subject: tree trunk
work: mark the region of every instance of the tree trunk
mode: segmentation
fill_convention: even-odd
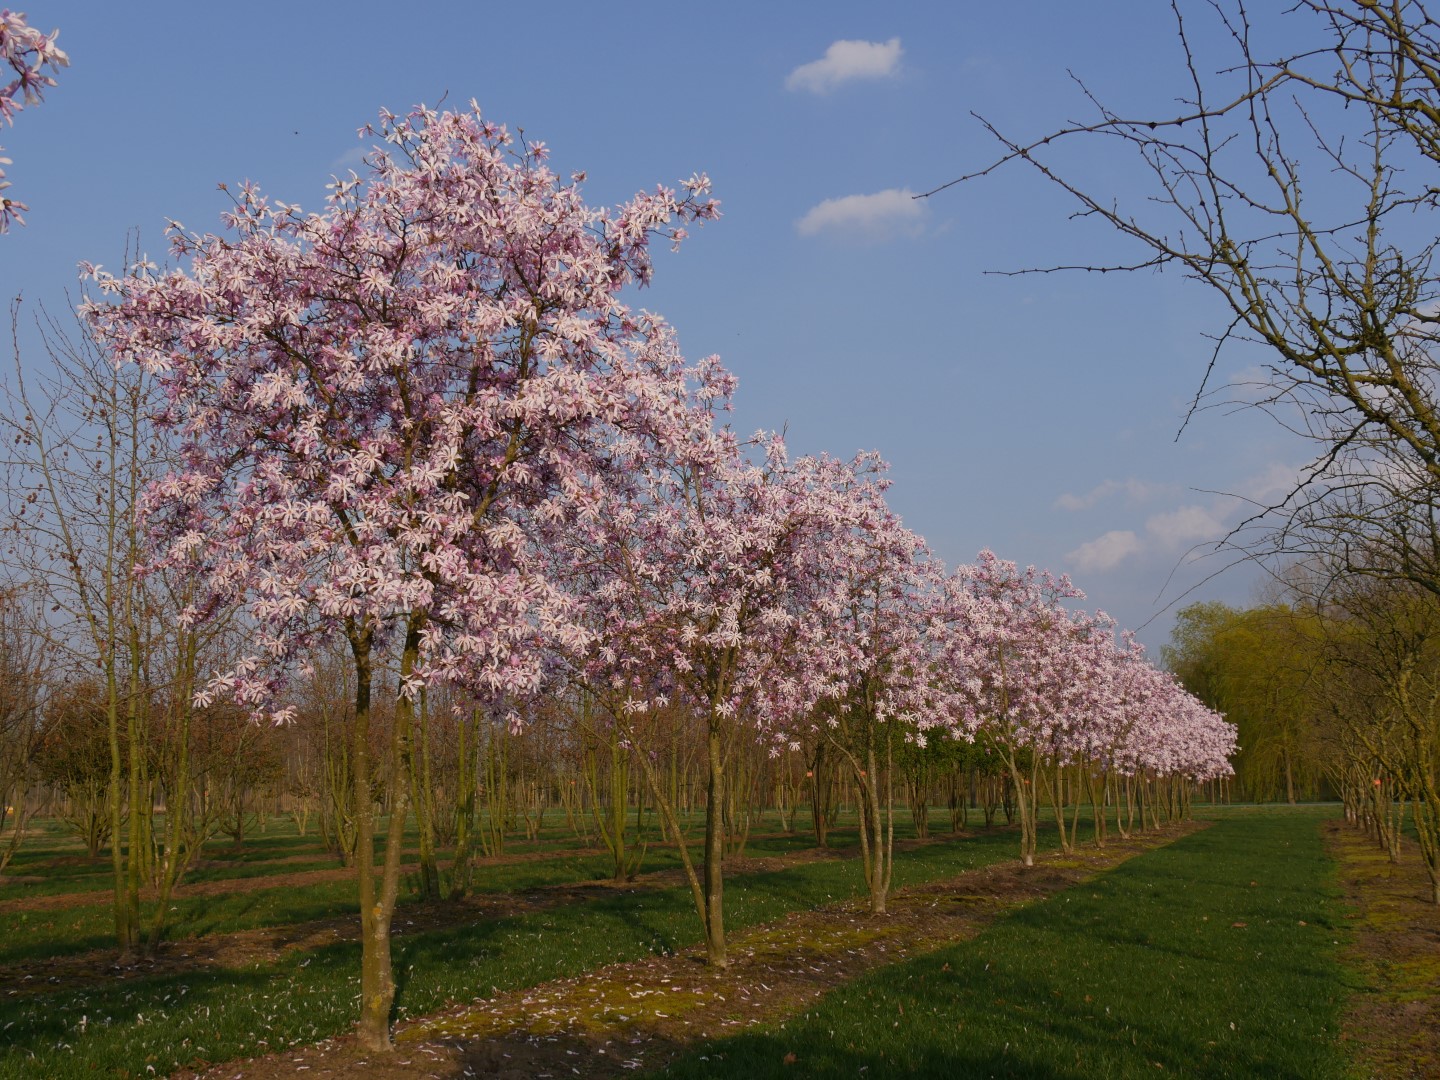
[[[122,784],[124,766],[121,752],[119,730],[119,694],[113,656],[107,659],[107,718],[111,768],[107,792],[107,807],[110,817],[110,841],[113,878],[113,910],[116,939],[120,952],[119,960],[123,964],[131,962],[137,941],[137,926],[131,912],[126,884],[126,870],[124,846],[124,798]]]
[[[1056,763],[1051,773],[1051,782],[1046,785],[1049,790],[1058,831],[1061,851],[1066,854],[1073,853],[1073,838],[1068,832],[1065,810],[1064,781],[1062,767]]]
[[[1086,769],[1085,776],[1088,793],[1092,807],[1094,830],[1094,841],[1097,848],[1103,849],[1106,845],[1107,820],[1103,803],[1108,787],[1108,778],[1103,772],[1098,785],[1092,770]]]
[[[685,876],[691,890],[697,913],[706,932],[708,945],[708,912],[705,886],[697,873],[686,842],[684,831],[677,814],[677,792],[673,786],[668,794],[663,788],[657,768],[647,754],[636,754],[661,819],[663,828],[675,842]]]
[[[389,1020],[395,992],[391,959],[388,916],[384,909],[375,871],[375,809],[371,784],[370,736],[372,667],[370,630],[352,630],[351,641],[356,673],[356,696],[351,752],[357,843],[356,852],[361,930],[361,1006],[356,1038],[364,1049],[374,1052],[390,1050]]]
[[[825,743],[823,739],[818,739],[816,744],[815,753],[810,771],[812,817],[817,846],[821,848],[827,847],[828,840],[830,803],[833,797],[825,752]]]
[[[708,773],[704,871],[704,916],[706,939],[707,961],[712,967],[723,968],[728,966],[723,917],[723,875],[724,837],[722,815],[724,791],[723,758],[718,716],[712,708],[708,721],[707,746]]]
[[[470,888],[472,869],[472,839],[475,827],[476,775],[474,752],[467,743],[467,723],[462,716],[457,728],[457,782],[459,790],[456,811],[456,844],[450,874],[448,897],[453,901],[463,898]],[[478,725],[476,714],[472,712],[471,719]]]
[[[172,892],[193,855],[185,838],[185,818],[189,814],[190,772],[190,729],[195,660],[193,640],[187,636],[180,662],[181,670],[176,681],[174,708],[179,709],[176,755],[173,770],[171,790],[167,793],[164,849],[162,854],[156,904],[145,946],[146,957],[153,957],[164,934]]]
[[[410,749],[406,756],[409,762],[408,774],[417,821],[419,857],[419,889],[421,898],[427,902],[440,900],[441,896],[439,874],[435,851],[434,808],[429,732],[428,704],[426,694],[422,689],[420,696],[418,745],[418,756],[412,739],[408,741]]]
[[[1023,866],[1030,867],[1034,865],[1037,848],[1037,829],[1036,814],[1038,807],[1038,795],[1037,789],[1038,769],[1037,759],[1033,756],[1028,778],[1023,775],[1014,754],[1007,749],[1003,754],[1015,787],[1015,798],[1021,823],[1021,861]]]

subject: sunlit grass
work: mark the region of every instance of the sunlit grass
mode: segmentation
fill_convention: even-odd
[[[109,859],[76,867],[71,861],[80,847],[72,838],[51,834],[32,846],[22,873],[44,875],[44,881],[0,890],[0,899],[94,891],[98,893],[87,905],[30,911],[0,910],[0,966],[104,949],[113,944],[113,922],[108,891],[111,883]],[[257,880],[254,887],[218,895],[187,895],[184,888],[171,900],[166,940],[179,941],[200,936],[283,926],[353,914],[358,898],[352,877],[339,880],[267,887]],[[578,841],[572,832],[553,828],[539,844],[513,845],[513,853],[546,856],[517,862],[483,863],[475,869],[471,890],[477,893],[523,893],[550,886],[612,878],[615,864],[608,854],[575,855]],[[272,818],[265,833],[259,833],[237,854],[227,843],[206,847],[206,862],[186,876],[186,883],[253,879],[318,869],[339,869],[333,857],[307,862],[275,861],[322,850],[314,833],[300,838],[289,819]],[[762,822],[745,849],[750,856],[785,855],[814,846],[810,833],[779,834],[777,820]],[[638,873],[674,870],[681,865],[677,850],[651,836]],[[831,835],[831,846],[844,847],[858,840],[853,823],[842,820]],[[701,859],[699,830],[690,841],[692,858]],[[142,917],[147,927],[153,915],[153,903],[142,901]],[[896,829],[901,839],[914,832],[908,825]],[[401,895],[402,905],[415,901],[412,891]]]
[[[1312,1080],[1348,1075],[1337,1041],[1339,1012],[1346,990],[1338,959],[1338,911],[1317,824],[1333,810],[1227,811],[1212,828],[1136,858],[1097,879],[1017,910],[969,942],[886,967],[826,995],[811,1011],[788,1022],[701,1046],[665,1073],[668,1077],[863,1076],[983,1076],[1080,1078],[1157,1076],[1290,1078]]]
[[[311,1041],[349,1029],[357,1013],[358,946],[346,943],[288,956],[283,962],[248,971],[220,970],[98,984],[86,990],[19,995],[8,1000],[0,1050],[0,1076],[91,1076],[96,1070],[142,1075],[149,1065],[161,1074],[197,1061],[219,1061]],[[688,888],[606,892],[597,898],[523,915],[405,936],[395,941],[400,1015],[423,1015],[445,1005],[583,972],[610,963],[695,945],[701,939]],[[735,875],[727,883],[727,924],[733,931],[766,922],[792,911],[858,895],[864,885],[854,860],[823,860],[768,874]],[[1016,840],[1013,833],[981,830],[960,841],[923,847],[897,857],[896,880],[932,880],[1014,856]],[[490,871],[535,872],[530,863]]]

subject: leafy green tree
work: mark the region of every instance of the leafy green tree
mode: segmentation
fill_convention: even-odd
[[[1323,777],[1323,744],[1318,733],[1318,702],[1314,691],[1319,659],[1316,648],[1320,630],[1314,614],[1279,603],[1242,609],[1216,602],[1194,604],[1181,611],[1163,658],[1187,688],[1210,707],[1224,713],[1239,730],[1240,751],[1235,765],[1243,791],[1260,801],[1284,797],[1288,803],[1316,795]]]

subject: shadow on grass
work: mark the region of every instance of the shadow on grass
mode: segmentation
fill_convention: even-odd
[[[161,1075],[200,1059],[215,1062],[272,1051],[349,1030],[357,1011],[358,944],[326,945],[253,970],[197,969],[184,974],[99,980],[85,989],[27,993],[7,1000],[0,1035],[0,1076],[31,1077],[87,1076],[114,1072],[143,1073],[151,1066]],[[656,952],[670,952],[699,942],[702,934],[688,888],[618,891],[544,910],[396,937],[394,966],[401,985],[397,1015],[420,1015],[500,991],[517,989]],[[737,875],[727,880],[727,926],[733,931],[775,919],[789,911],[859,894],[864,889],[861,868],[854,860],[820,860],[777,872]],[[896,861],[896,880],[933,879],[1014,855],[1014,834],[979,832],[905,853]],[[354,911],[353,893],[320,900],[323,910]],[[324,892],[309,888],[291,898],[303,906]],[[233,915],[263,919],[258,904]],[[194,925],[213,916],[196,911]],[[520,867],[510,885],[530,871]]]
[[[1334,914],[1315,819],[1296,816],[1229,821],[1127,862],[1104,876],[1015,911],[972,940],[878,970],[826,995],[807,1013],[774,1027],[715,1041],[687,1051],[665,1074],[672,1077],[901,1076],[1140,1077],[1166,1072],[1195,1077],[1258,1076],[1310,1080],[1347,1075],[1336,1041],[1342,988],[1331,930]]]

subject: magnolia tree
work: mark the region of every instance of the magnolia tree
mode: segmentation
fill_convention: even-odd
[[[1035,856],[1040,757],[1036,749],[1047,738],[1055,713],[1054,700],[1064,681],[1058,661],[1070,639],[1071,623],[1060,601],[1083,596],[1065,577],[1057,578],[1032,566],[1021,572],[1014,563],[1001,560],[988,550],[981,552],[974,565],[959,567],[946,583],[946,615],[950,631],[944,643],[944,671],[951,680],[969,726],[982,730],[1011,773],[1020,814],[1022,862],[1032,866]]]
[[[574,598],[550,578],[536,538],[555,523],[590,511],[594,479],[613,467],[617,443],[687,444],[696,438],[685,369],[664,325],[619,303],[619,290],[651,279],[651,236],[683,239],[682,223],[717,216],[703,176],[688,180],[681,194],[662,188],[606,211],[585,206],[577,175],[566,181],[547,169],[543,145],[518,142],[472,107],[470,112],[383,113],[365,176],[336,181],[321,214],[266,199],[248,183],[238,191],[223,237],[169,230],[181,270],[96,277],[109,302],[90,304],[88,314],[116,361],[137,363],[163,381],[170,402],[164,420],[185,437],[184,463],[151,489],[146,509],[160,564],[200,564],[206,590],[184,617],[200,621],[219,605],[243,598],[255,625],[254,648],[202,689],[201,701],[223,696],[283,720],[274,704],[287,676],[308,651],[341,642],[353,664],[355,703],[351,743],[362,932],[361,1043],[387,1049],[395,988],[389,948],[407,806],[404,784],[417,698],[423,688],[449,683],[480,694],[526,695],[539,684],[546,647],[581,648],[590,636]],[[376,875],[370,731],[376,679],[389,679],[397,699],[386,769],[394,797],[380,874]]]
[[[953,736],[971,737],[944,681],[935,677],[934,666],[938,656],[936,633],[944,624],[935,618],[934,603],[942,593],[943,568],[927,552],[923,539],[905,528],[885,503],[884,463],[872,455],[863,455],[851,463],[832,463],[826,479],[833,506],[831,529],[807,550],[807,577],[818,584],[811,609],[803,614],[799,648],[802,669],[823,675],[820,700],[811,710],[804,688],[778,712],[789,717],[813,716],[818,731],[851,767],[859,794],[861,853],[872,913],[884,913],[893,869],[893,778],[896,743],[913,742],[923,746],[929,732],[941,727]]]
[[[760,437],[743,449],[722,436],[690,448],[671,467],[632,473],[628,481],[611,489],[605,513],[594,516],[569,555],[591,604],[596,646],[572,663],[628,736],[635,734],[639,716],[677,702],[695,713],[705,733],[706,817],[703,871],[692,867],[677,819],[646,746],[638,746],[640,762],[669,832],[677,843],[704,929],[709,963],[726,965],[723,898],[724,805],[728,761],[738,739],[776,738],[776,704],[815,699],[822,690],[818,672],[798,662],[797,640],[827,583],[816,581],[810,554],[833,530],[839,513],[830,476],[837,465],[823,457],[790,461],[780,438]]]
[[[1094,812],[1097,842],[1104,843],[1104,801],[1113,801],[1121,834],[1127,836],[1141,790],[1156,780],[1165,782],[1174,798],[1183,800],[1191,782],[1206,782],[1231,773],[1229,758],[1235,748],[1235,728],[1183,689],[1171,674],[1157,670],[1146,660],[1144,648],[1127,633],[1116,639],[1113,622],[1098,614],[1070,654],[1075,679],[1071,710],[1061,739],[1049,748],[1056,767],[1052,773],[1056,812],[1060,816],[1060,766],[1068,766],[1086,785]],[[1062,840],[1069,848],[1075,841],[1073,822],[1067,838],[1062,827]],[[1157,792],[1149,801],[1152,815],[1158,813]],[[1122,803],[1130,815],[1128,824],[1120,818]]]
[[[1066,824],[1066,783],[1088,775],[1107,733],[1114,676],[1114,622],[1102,613],[1076,612],[1054,625],[1053,654],[1047,672],[1046,711],[1028,734],[1034,759],[1049,766],[1044,779],[1054,813],[1062,852],[1072,851],[1076,841],[1081,798],[1074,798],[1074,817]],[[1090,784],[1092,803],[1096,802],[1093,779]]]
[[[68,55],[56,45],[58,30],[46,35],[28,25],[24,14],[4,9],[0,11],[0,55],[13,73],[14,79],[0,89],[0,119],[13,126],[14,115],[26,105],[36,105],[42,100],[43,90],[56,84],[52,73],[69,64]],[[6,232],[12,220],[24,225],[20,212],[28,210],[27,205],[0,194],[0,233]],[[0,167],[0,193],[9,188],[4,169]],[[10,159],[0,156],[0,166],[11,164]]]
[[[1133,796],[1129,772],[1117,768],[1117,756],[1143,717],[1147,716],[1148,689],[1161,675],[1146,662],[1144,647],[1127,631],[1117,643],[1111,635],[1095,635],[1090,642],[1097,653],[1093,673],[1091,722],[1084,726],[1083,773],[1093,812],[1096,844],[1103,847],[1108,829],[1105,806],[1112,803],[1116,809],[1117,828],[1123,838],[1129,836],[1121,808],[1122,789],[1127,801]]]

